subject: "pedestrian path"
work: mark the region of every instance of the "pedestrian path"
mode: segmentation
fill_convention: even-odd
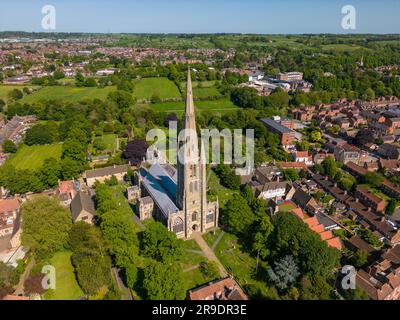
[[[193,236],[193,238],[199,246],[208,260],[216,262],[219,268],[221,277],[227,277],[228,273],[219,260],[216,256],[213,251],[204,240],[201,235],[201,234],[198,233]]]

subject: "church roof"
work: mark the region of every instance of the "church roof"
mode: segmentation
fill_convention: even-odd
[[[156,163],[152,165],[148,172],[145,168],[141,168],[140,173],[143,178],[143,184],[150,195],[158,207],[162,212],[166,216],[178,212],[179,210],[176,205],[174,200],[172,200],[176,198],[176,183],[160,165]]]

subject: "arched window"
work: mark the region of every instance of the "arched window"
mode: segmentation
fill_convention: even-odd
[[[197,216],[198,216],[197,212],[193,212],[192,215],[192,221],[197,221]]]
[[[181,218],[176,218],[173,223],[173,232],[177,233],[182,232],[183,232],[184,228],[183,221]]]
[[[214,221],[214,210],[209,210],[206,216],[206,223],[210,223]]]

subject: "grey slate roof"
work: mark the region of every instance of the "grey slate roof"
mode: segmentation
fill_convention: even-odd
[[[259,120],[262,122],[266,125],[270,127],[275,129],[276,130],[281,133],[290,133],[294,131],[284,126],[272,119],[267,118]]]
[[[170,214],[173,214],[179,211],[179,210],[175,203],[176,195],[176,183],[169,175],[160,165],[156,163],[148,170],[141,168],[140,173],[143,178],[143,184],[145,188],[152,198],[158,207],[166,217]]]
[[[114,166],[110,167],[102,168],[91,170],[89,170],[85,172],[86,178],[93,178],[106,176],[110,176],[114,174],[126,173],[128,169],[128,165],[120,165],[118,166]]]
[[[94,203],[91,197],[85,193],[84,193],[80,191],[71,202],[71,209],[72,217],[74,221],[78,218],[79,214],[84,210],[94,215],[95,213],[95,208]]]

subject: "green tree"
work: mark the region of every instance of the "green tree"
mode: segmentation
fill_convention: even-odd
[[[363,265],[367,263],[367,261],[368,255],[366,251],[358,249],[354,254],[351,259],[351,264],[358,268],[363,266]]]
[[[385,209],[385,212],[386,214],[391,216],[394,213],[397,206],[397,203],[396,199],[392,198],[391,198],[388,203]]]
[[[284,180],[295,181],[300,179],[299,175],[295,169],[289,168],[290,169],[286,169],[282,170],[282,172]]]
[[[208,261],[200,264],[200,269],[201,273],[210,279],[215,279],[220,277],[219,267],[215,261]]]
[[[182,271],[175,265],[164,264],[156,261],[152,261],[144,270],[144,274],[143,287],[147,293],[147,298],[150,300],[184,300],[186,291],[183,280],[183,275]]]
[[[15,153],[17,151],[17,147],[15,143],[12,141],[8,139],[3,142],[3,148],[4,152],[9,153]]]
[[[68,243],[73,253],[71,257],[71,260],[75,268],[79,284],[85,293],[91,295],[95,295],[100,290],[109,286],[111,282],[110,270],[111,268],[111,260],[107,253],[107,248],[101,232],[97,227],[89,225],[84,222],[79,222],[73,225],[69,233]]]
[[[177,239],[175,233],[169,231],[162,223],[158,222],[153,222],[148,226],[144,232],[141,240],[142,244],[142,252],[144,256],[150,257],[160,262],[172,262],[180,259],[183,253],[183,248],[181,240]]]
[[[119,208],[118,210],[109,211],[101,215],[101,224],[100,224],[104,237],[108,244],[110,249],[110,252],[114,258],[116,266],[124,267],[135,262],[138,255],[138,240],[134,223],[129,216],[125,215]]]
[[[373,187],[378,188],[380,187],[384,180],[384,178],[380,173],[374,172],[369,172],[363,176],[363,182]]]
[[[17,270],[13,267],[6,264],[1,261],[0,262],[0,289],[5,288],[10,288],[16,285],[18,281],[19,276]]]
[[[325,174],[329,176],[329,177],[333,179],[336,175],[338,171],[337,163],[333,157],[329,156],[323,160],[321,164],[323,168]]]
[[[310,229],[303,221],[293,214],[287,213],[279,213],[274,216],[272,220],[274,227],[274,231],[271,237],[271,257],[273,258],[291,255],[295,258],[301,274],[319,275],[325,278],[331,276],[334,268],[338,266],[340,257],[340,251],[334,248],[328,247],[325,241],[322,240],[319,235]]]
[[[126,266],[125,271],[125,275],[127,284],[129,288],[133,289],[137,281],[138,275],[138,271],[137,267],[133,264],[130,264]]]
[[[300,296],[301,300],[332,300],[332,295],[333,289],[326,281],[323,277],[317,275],[313,276],[303,276],[300,282]]]
[[[270,235],[272,234],[274,227],[270,220],[269,216],[267,214],[261,218],[260,222],[256,225],[254,236],[252,248],[255,253],[265,260],[269,257],[270,253],[269,240],[270,242]]]
[[[274,262],[274,268],[267,268],[269,280],[280,290],[285,290],[289,287],[296,282],[297,278],[300,274],[297,266],[292,256],[288,255],[288,256]]]
[[[63,207],[60,203],[58,199],[45,196],[39,196],[22,204],[22,232],[21,239],[23,245],[31,248],[38,257],[49,257],[55,252],[61,250],[66,247],[68,240],[70,231],[72,224],[71,216],[69,210]]]
[[[222,211],[221,219],[224,224],[228,227],[230,231],[236,234],[243,234],[247,232],[256,219],[256,217],[247,203],[245,199],[242,196],[238,195],[228,201],[225,207]]]
[[[23,98],[23,92],[21,90],[17,89],[15,89],[11,90],[8,94],[8,98],[12,100],[19,100]]]

